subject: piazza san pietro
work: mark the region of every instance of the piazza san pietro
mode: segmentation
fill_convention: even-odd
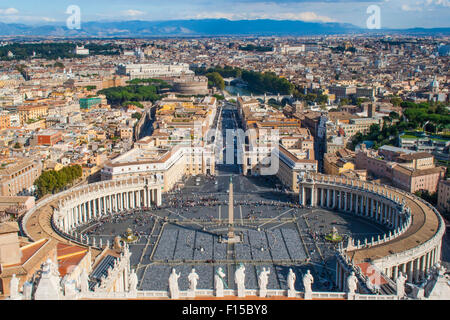
[[[362,10],[368,26],[307,22],[296,19],[274,20],[198,19],[161,22],[127,20],[123,22],[78,21],[77,11],[86,9],[75,5],[67,8],[65,27],[41,26],[20,29],[8,19],[24,10],[0,7],[0,300],[378,300],[450,300],[450,237],[448,231],[450,215],[450,99],[449,29],[432,26],[426,30],[377,26],[377,5]],[[194,309],[190,304],[184,312],[214,315],[216,308]],[[129,9],[128,14],[139,17],[143,12]],[[265,304],[254,312],[266,312]],[[264,20],[270,31],[258,23]]]

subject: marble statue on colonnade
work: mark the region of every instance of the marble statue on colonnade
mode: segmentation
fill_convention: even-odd
[[[236,270],[235,275],[235,282],[237,286],[238,296],[239,297],[245,297],[245,268],[243,264],[240,264],[239,268]]]
[[[88,280],[89,282],[88,274],[85,269],[83,269],[80,275],[79,281],[80,283],[80,290],[82,294],[87,293],[89,290],[89,285]]]
[[[312,289],[311,287],[314,281],[314,279],[310,272],[310,270],[307,270],[307,272],[304,276],[303,278],[304,292],[304,299],[311,300],[312,298]]]
[[[396,280],[396,290],[398,298],[402,299],[405,295],[405,283],[407,279],[407,277],[405,277],[401,271],[400,271]]]
[[[197,288],[198,278],[199,280],[199,275],[196,273],[195,268],[192,268],[192,270],[190,274],[188,276],[189,284],[188,297],[195,297],[195,292]]]
[[[347,287],[349,299],[353,299],[354,296],[356,292],[357,288],[358,281],[355,275],[355,273],[353,270],[350,275],[347,279]]]
[[[173,299],[179,299],[179,293],[178,280],[181,274],[177,274],[175,268],[174,269],[173,267],[172,272],[169,277],[169,285],[170,297]]]
[[[138,278],[135,270],[132,270],[131,275],[130,273],[129,288],[129,292],[134,295],[137,294]]]
[[[226,276],[221,267],[219,267],[216,272],[214,279],[216,291],[216,297],[224,297],[224,286],[225,282],[224,280],[225,276]]]
[[[76,284],[75,280],[66,280],[64,283],[64,297],[67,299],[73,300],[77,299],[78,292],[76,288]]]
[[[289,269],[289,272],[287,280],[288,284],[288,297],[294,297],[296,296],[296,292],[295,287],[296,276],[292,269]]]
[[[23,299],[27,300],[31,300],[32,298],[33,285],[32,283],[27,281],[27,282],[24,283],[23,288]]]
[[[13,275],[10,282],[10,299],[13,300],[18,300],[22,297],[20,297],[19,288],[19,280],[14,273]]]
[[[266,297],[267,293],[268,277],[270,273],[270,268],[266,269],[264,266],[263,269],[260,274],[259,277],[258,282],[260,290],[260,297]]]

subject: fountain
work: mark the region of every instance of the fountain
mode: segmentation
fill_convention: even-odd
[[[340,236],[336,228],[337,227],[333,227],[331,233],[330,233],[324,237],[327,241],[334,242],[334,243],[341,242],[343,239],[341,235]]]
[[[131,228],[127,228],[126,233],[121,237],[122,241],[126,242],[127,243],[133,243],[137,241],[138,240],[138,236],[136,236],[133,232]]]

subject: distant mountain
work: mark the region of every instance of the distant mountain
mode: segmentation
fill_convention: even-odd
[[[253,20],[243,20],[233,21],[225,19],[204,19],[200,20],[141,21],[97,22],[82,23],[81,30],[70,30],[64,25],[49,25],[33,26],[22,24],[10,24],[0,23],[0,36],[31,36],[72,37],[146,37],[169,36],[265,36],[273,35],[278,36],[332,35],[337,34],[370,33],[397,33],[420,34],[450,34],[450,28],[428,29],[419,28],[400,30],[371,30],[360,28],[350,24],[336,23],[321,23],[286,20],[271,20],[267,19]]]

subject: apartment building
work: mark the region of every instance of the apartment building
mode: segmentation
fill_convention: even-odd
[[[21,125],[24,125],[27,121],[32,120],[36,120],[47,115],[48,113],[48,106],[44,105],[23,105],[16,108],[19,114],[20,120]]]
[[[25,160],[19,160],[18,160],[0,168],[0,196],[16,196],[20,192],[27,190],[31,190],[33,186],[34,181],[39,177],[42,171],[42,165],[40,161],[27,159]]]
[[[206,175],[215,175],[215,166],[214,153],[211,148],[198,147],[194,147],[179,144],[175,146],[160,147],[144,146],[140,148],[135,148],[127,152],[112,160],[106,162],[101,172],[101,180],[113,180],[133,176],[152,175],[156,175],[164,185],[164,191],[169,191],[181,180],[183,176],[197,175],[201,174]]]
[[[401,155],[392,161],[386,159],[377,152],[363,149],[356,154],[356,169],[367,169],[373,176],[380,178],[382,177],[390,180],[394,186],[412,193],[421,190],[426,190],[432,193],[436,192],[439,181],[445,175],[445,168],[441,167],[430,166],[430,154],[419,154],[408,157]],[[403,162],[405,158],[409,161]],[[433,163],[435,158],[432,159]]]
[[[189,75],[193,76],[194,72],[189,69],[189,65],[184,63],[178,63],[176,64],[120,64],[117,68],[117,74],[129,76],[131,80],[134,79],[160,78],[163,77],[178,77],[184,75]]]
[[[441,213],[450,213],[450,180],[440,180],[438,186],[438,200],[437,205],[438,211],[439,209]]]

